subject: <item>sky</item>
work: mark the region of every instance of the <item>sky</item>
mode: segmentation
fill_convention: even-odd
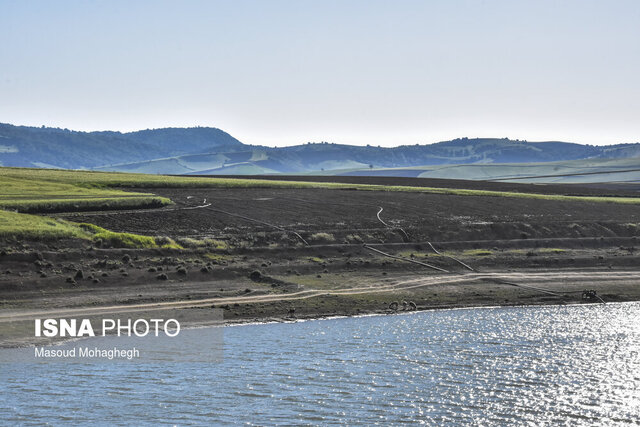
[[[598,145],[640,141],[640,1],[543,0],[471,1],[284,0],[79,1],[0,0],[0,122],[81,130],[132,130],[166,127],[209,126],[223,129],[245,143],[278,146],[324,141],[347,144],[392,146],[429,143],[461,137],[507,137],[532,141],[559,140]]]

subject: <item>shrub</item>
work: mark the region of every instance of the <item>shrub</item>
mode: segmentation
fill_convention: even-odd
[[[310,240],[321,241],[330,242],[334,242],[335,238],[333,234],[326,233],[322,232],[318,233],[315,233],[310,236]]]
[[[154,238],[149,236],[138,235],[129,233],[112,232],[96,225],[87,223],[79,223],[79,227],[93,235],[92,238],[95,241],[108,242],[113,247],[140,248],[153,248],[158,247]]]
[[[363,239],[358,235],[354,234],[350,234],[345,237],[346,242],[350,244],[358,243],[362,243],[363,241]]]

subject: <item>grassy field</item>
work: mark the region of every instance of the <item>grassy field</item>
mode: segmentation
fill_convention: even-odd
[[[134,208],[160,206],[171,203],[168,199],[162,198],[149,193],[134,193],[80,184],[75,182],[65,182],[61,180],[52,180],[34,173],[15,174],[15,176],[5,175],[0,172],[0,208],[15,210],[21,212],[52,212],[70,208],[74,210],[101,209]]]
[[[64,238],[89,238],[89,235],[76,225],[68,222],[42,216],[23,214],[0,210],[0,238],[4,238],[9,237],[17,239],[50,240]]]
[[[56,179],[55,174],[40,175],[36,170],[31,170],[0,168],[0,238],[43,240],[51,240],[65,238],[91,239],[97,242],[107,241],[114,246],[127,247],[159,247],[163,246],[152,238],[124,233],[115,233],[102,229],[94,229],[69,222],[36,215],[27,215],[26,213],[44,213],[68,210],[80,211],[84,210],[129,209],[159,207],[172,203],[169,199],[146,193],[134,193],[76,181],[69,179]]]
[[[166,237],[156,237],[144,236],[128,233],[119,233],[110,231],[92,224],[78,224],[49,217],[12,212],[0,209],[0,238],[7,238],[17,240],[30,239],[28,240],[47,241],[70,238],[90,240],[99,245],[106,243],[114,247],[137,248],[166,248],[181,249],[182,247]]]

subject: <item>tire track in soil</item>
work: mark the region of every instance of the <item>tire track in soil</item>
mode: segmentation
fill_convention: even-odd
[[[401,281],[387,285],[358,287],[329,290],[310,289],[289,294],[271,294],[256,296],[217,298],[209,298],[197,300],[182,300],[178,301],[95,307],[41,311],[15,312],[0,313],[0,322],[9,322],[23,320],[30,320],[39,316],[60,317],[86,315],[112,314],[120,312],[143,311],[205,307],[213,305],[252,303],[265,303],[307,299],[322,296],[345,296],[372,293],[383,293],[401,291],[428,286],[445,285],[487,280],[495,281],[499,280],[520,279],[524,277],[548,280],[552,279],[561,280],[573,279],[594,280],[598,279],[609,280],[616,278],[621,280],[630,279],[638,279],[638,271],[593,271],[587,273],[576,271],[574,272],[491,273],[470,273],[453,276],[433,276]],[[517,285],[531,290],[542,291],[546,293],[578,293],[582,291],[556,291],[528,286]],[[497,284],[513,285],[509,283],[501,283]]]
[[[460,260],[454,257],[447,255],[443,254],[437,250],[430,241],[425,241],[433,251],[435,254],[454,260],[465,268],[471,271],[475,272],[476,270]],[[380,222],[388,228],[401,231],[405,238],[406,238],[405,242],[410,242],[409,237],[405,230],[399,227],[393,227],[389,225],[381,219],[380,215],[383,211],[383,207],[378,207],[377,217]],[[404,258],[405,261],[413,262],[415,261]],[[376,251],[384,254],[382,255],[391,256],[380,251]],[[402,257],[393,257],[397,258],[404,259]]]

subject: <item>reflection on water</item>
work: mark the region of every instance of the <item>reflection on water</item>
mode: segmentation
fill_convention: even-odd
[[[406,315],[324,320],[289,324],[256,325],[225,328],[225,362],[214,364],[21,365],[6,364],[0,375],[3,401],[0,410],[0,419],[11,424],[28,422],[138,424],[142,422],[176,424],[242,423],[264,424],[319,423],[380,424],[406,422],[478,424],[533,424],[567,422],[571,424],[640,424],[640,303],[602,305],[500,308],[436,311]]]

